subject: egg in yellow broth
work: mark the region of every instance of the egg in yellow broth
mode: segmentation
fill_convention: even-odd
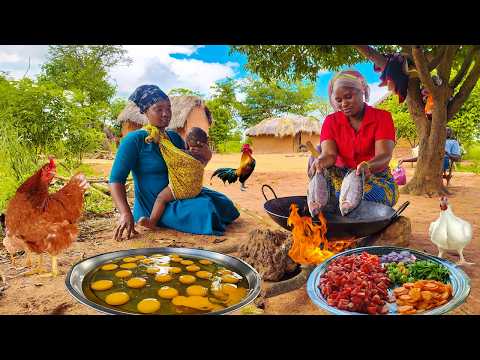
[[[241,275],[223,265],[207,259],[191,257],[184,255],[144,254],[120,257],[116,259],[107,261],[86,275],[83,284],[84,293],[88,299],[103,306],[110,307],[126,313],[164,315],[178,314],[203,314],[224,309],[237,303],[248,295],[248,281]]]

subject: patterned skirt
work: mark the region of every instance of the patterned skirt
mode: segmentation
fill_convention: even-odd
[[[392,207],[397,203],[399,196],[399,192],[398,185],[396,184],[389,168],[383,171],[383,172],[372,174],[368,181],[367,180],[364,186],[364,200],[377,202]],[[341,186],[343,179],[349,172],[354,170],[343,168],[333,167],[328,170],[329,175],[326,180],[330,187],[331,191],[335,193],[336,200],[338,201],[340,194]]]

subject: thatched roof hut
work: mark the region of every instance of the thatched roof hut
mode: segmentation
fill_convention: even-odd
[[[172,117],[168,128],[175,130],[185,139],[187,132],[193,127],[199,127],[208,133],[208,130],[213,121],[210,112],[201,98],[196,96],[175,96],[170,98],[172,110]],[[122,125],[122,136],[124,136],[129,132],[143,127],[148,121],[146,116],[140,113],[139,109],[133,101],[128,101],[127,105],[119,115],[117,119],[118,123]]]
[[[193,127],[199,127],[208,133],[209,128],[213,121],[213,119],[210,112],[201,98],[197,96],[175,96],[170,98],[172,109],[172,118],[168,128],[175,130],[185,139],[187,132]]]
[[[146,124],[147,123],[147,119],[145,115],[140,113],[139,109],[135,103],[131,101],[128,101],[127,105],[122,111],[117,118],[118,123],[122,124],[126,121],[129,121],[142,126]]]
[[[304,147],[307,141],[311,141],[315,145],[319,143],[319,137],[321,129],[321,122],[313,117],[308,117],[292,114],[287,114],[283,116],[269,118],[250,128],[246,131],[246,135],[251,137],[253,149],[256,153],[288,153],[301,151]]]

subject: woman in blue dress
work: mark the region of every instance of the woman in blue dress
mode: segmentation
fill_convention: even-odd
[[[167,167],[157,144],[153,142],[145,143],[148,132],[142,128],[130,133],[122,139],[113,164],[110,176],[110,186],[113,199],[120,213],[119,221],[115,231],[115,239],[121,241],[124,231],[128,240],[132,234],[137,234],[134,225],[141,217],[149,217],[157,196],[168,184],[168,174]],[[193,199],[178,200],[168,203],[160,220],[156,225],[189,233],[207,235],[223,235],[227,225],[239,217],[239,213],[232,201],[222,194],[203,187],[201,193]],[[150,124],[156,127],[167,135],[171,142],[180,149],[185,149],[185,144],[182,138],[174,131],[166,130],[171,118],[171,107],[169,97],[155,85],[143,85],[136,89],[129,99],[133,101],[147,117]],[[130,171],[133,177],[135,197],[133,213],[127,201],[125,183]],[[213,157],[210,149],[205,144],[190,148],[191,152],[209,160]]]

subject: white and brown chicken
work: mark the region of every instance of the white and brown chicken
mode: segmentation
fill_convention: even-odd
[[[438,219],[430,224],[429,233],[431,241],[436,245],[439,251],[438,257],[443,257],[443,254],[448,251],[457,251],[461,259],[457,262],[457,265],[472,265],[472,263],[465,261],[463,254],[463,250],[472,241],[472,227],[470,223],[454,215],[445,195],[440,198],[440,207],[441,211]]]

